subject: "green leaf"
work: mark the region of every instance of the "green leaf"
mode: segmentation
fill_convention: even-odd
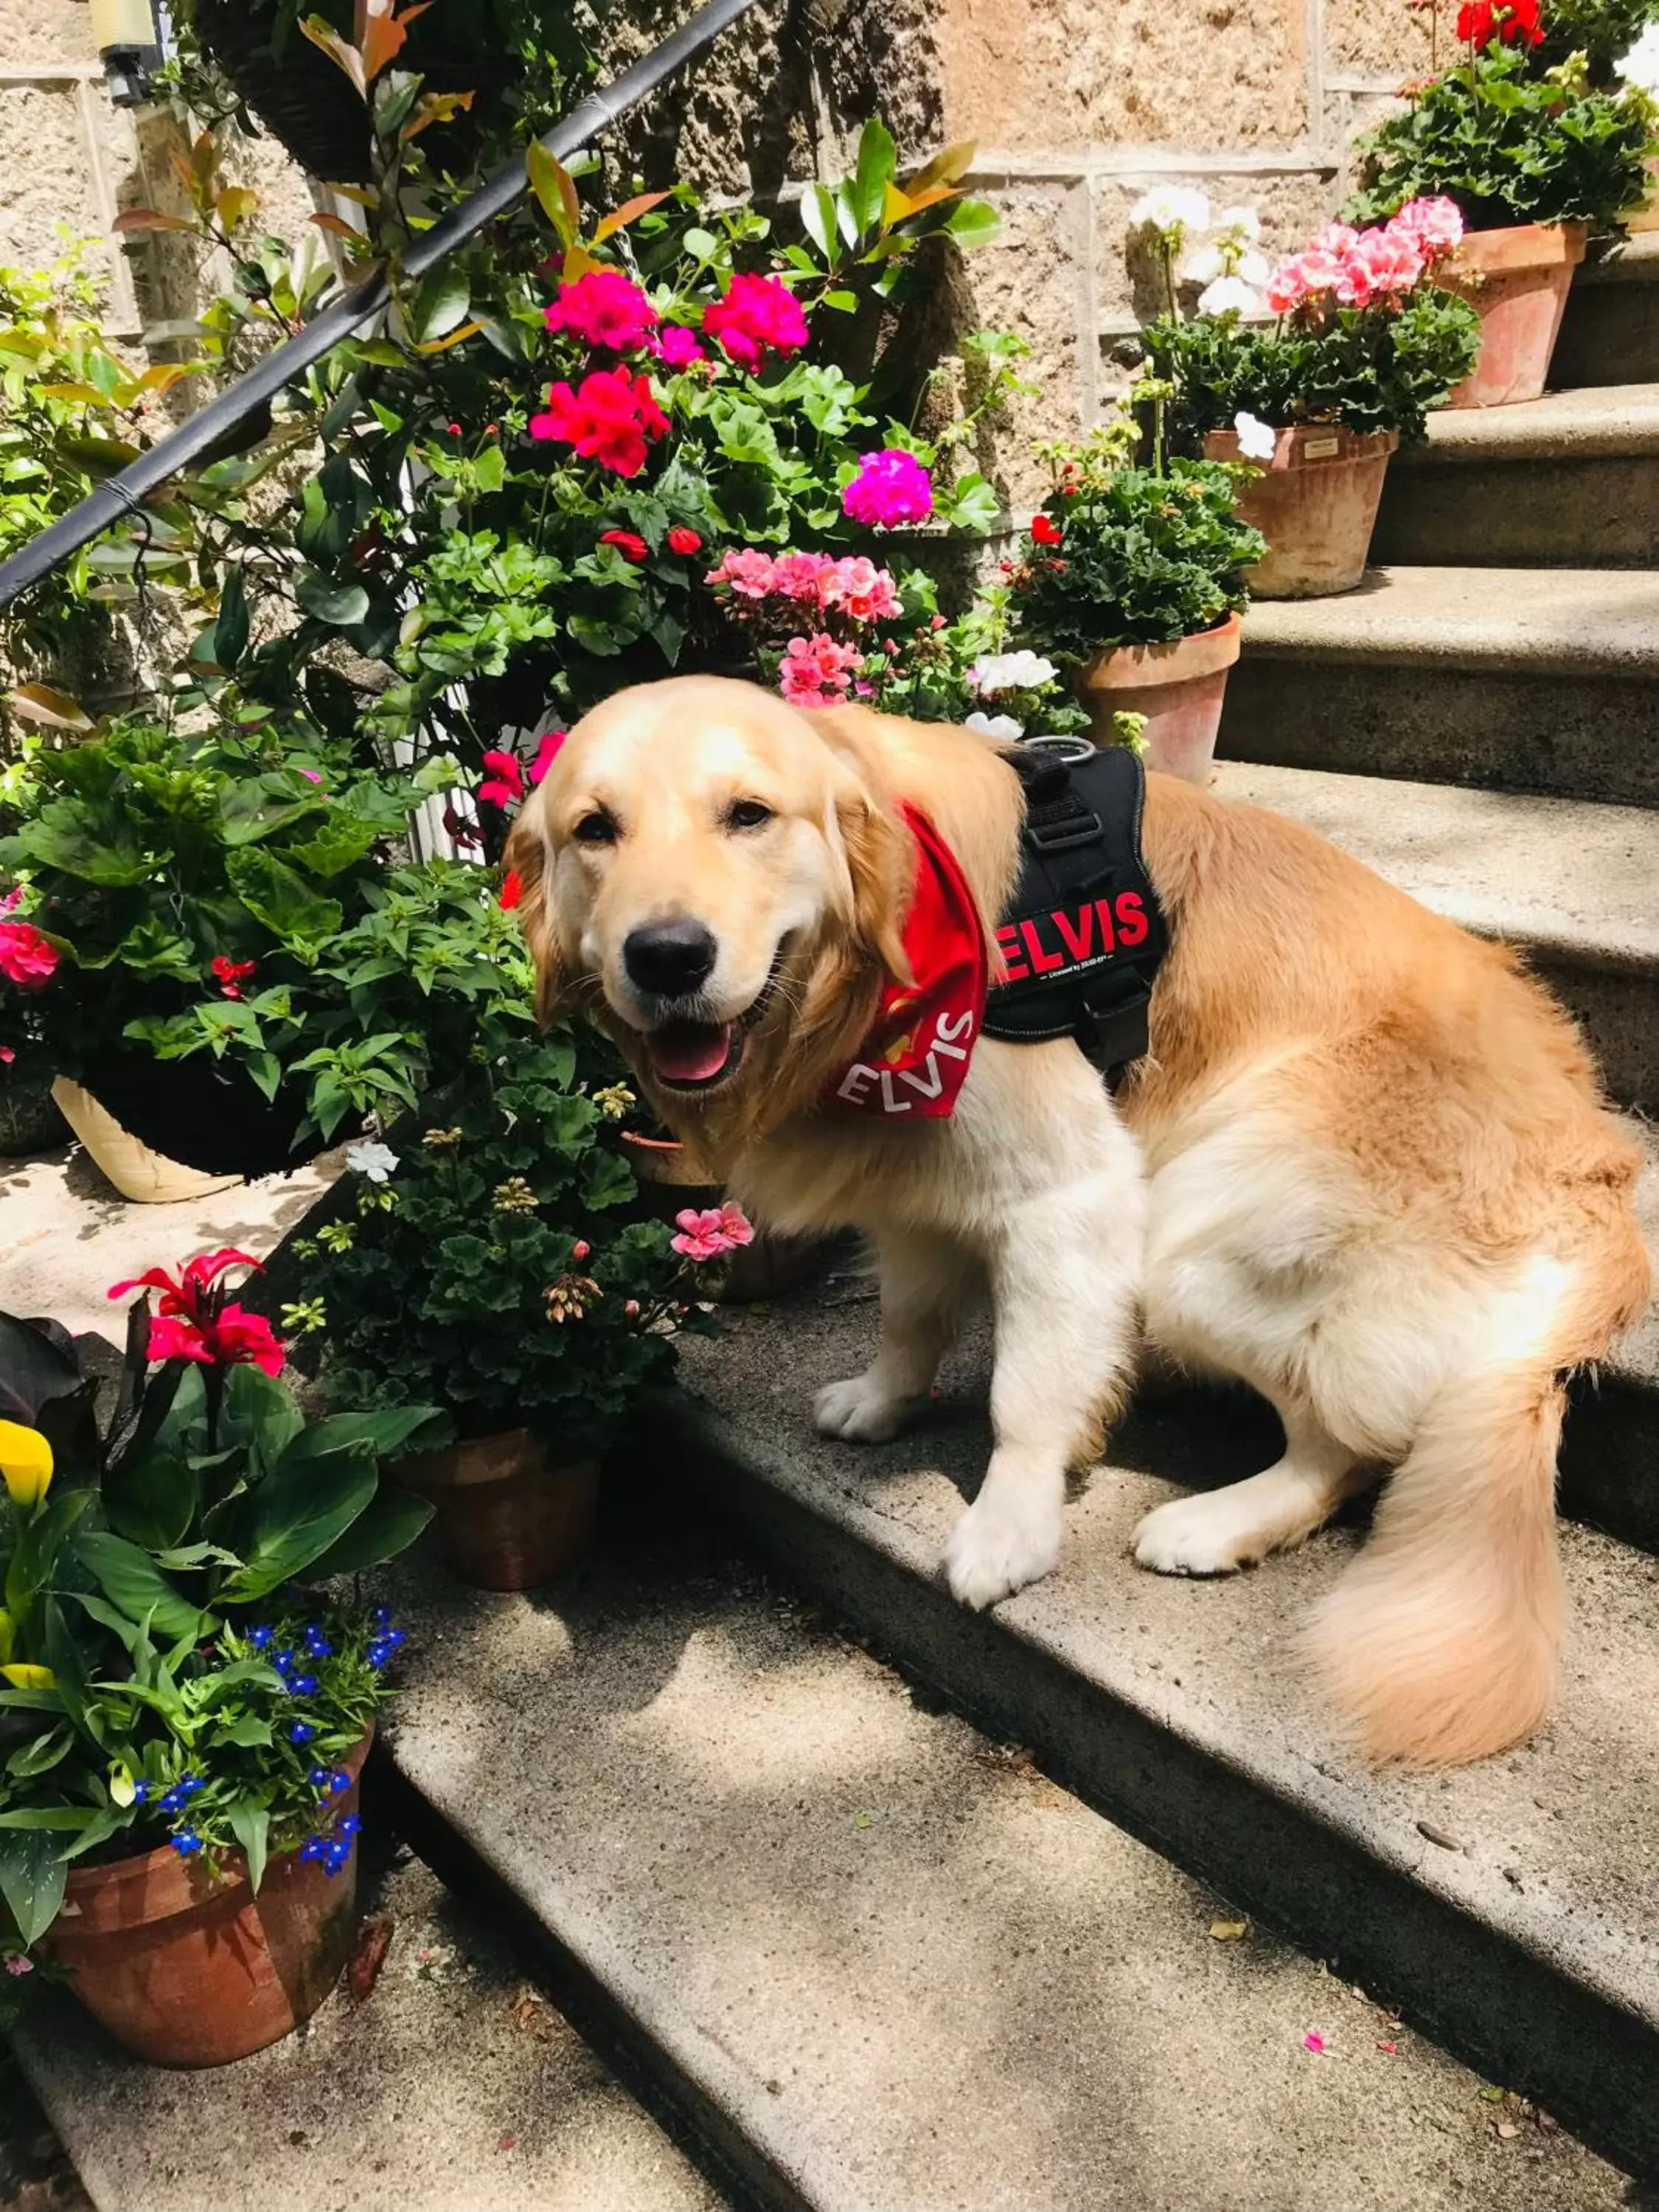
[[[416,343],[428,344],[455,331],[466,318],[471,298],[471,277],[467,270],[452,259],[434,270],[421,283],[412,306],[410,320]]]
[[[181,1457],[159,1451],[149,1454],[136,1467],[129,1460],[118,1476],[107,1479],[105,1506],[110,1523],[117,1534],[149,1552],[162,1551],[182,1543],[191,1525],[198,1503],[197,1477]]]
[[[803,193],[800,210],[804,227],[827,263],[833,264],[836,258],[835,203],[831,194],[822,183],[809,185]]]
[[[199,1632],[202,1613],[181,1597],[143,1550],[113,1533],[94,1530],[81,1533],[75,1546],[76,1554],[115,1605],[133,1622],[149,1621],[165,1637],[191,1635]]]
[[[505,455],[498,441],[488,447],[474,465],[474,480],[480,493],[493,494],[501,491],[505,483],[507,469]]]
[[[250,613],[241,569],[238,567],[227,568],[222,582],[220,606],[213,631],[215,647],[212,658],[217,666],[228,672],[234,669],[243,657],[250,639]]]
[[[12,1753],[6,1763],[6,1772],[15,1780],[29,1779],[50,1771],[66,1756],[75,1740],[73,1728],[62,1726],[39,1737]]]
[[[94,1808],[64,1805],[14,1808],[0,1812],[0,1830],[9,1832],[77,1832],[90,1825],[95,1816]]]
[[[242,1714],[218,1730],[217,1741],[225,1745],[247,1748],[266,1748],[274,1741],[270,1722],[255,1714]]]
[[[240,1799],[228,1808],[227,1819],[246,1857],[251,1885],[255,1893],[259,1889],[265,1867],[270,1817],[269,1808]]]
[[[295,586],[295,598],[301,609],[316,619],[334,627],[345,628],[362,622],[369,612],[369,595],[362,586],[356,584],[335,585],[312,569],[301,574]]]
[[[870,229],[882,217],[887,186],[896,170],[896,149],[890,134],[878,118],[872,117],[865,124],[860,139],[856,171],[852,188],[853,206],[860,233]]]
[[[0,1892],[25,1945],[33,1945],[50,1928],[62,1906],[68,1869],[58,1858],[58,1845],[55,1835],[13,1832],[0,1835]]]
[[[343,912],[338,902],[315,892],[295,871],[260,847],[232,851],[226,857],[226,872],[234,890],[252,915],[282,939],[311,944],[325,942],[339,933]]]
[[[1001,216],[996,207],[985,201],[964,199],[957,204],[943,226],[963,251],[972,251],[989,242],[999,235],[1003,227]]]
[[[579,233],[580,216],[580,204],[573,179],[540,141],[532,143],[526,152],[526,169],[531,186],[545,215],[567,248],[574,243]]]
[[[293,1395],[279,1377],[270,1376],[250,1363],[233,1367],[226,1379],[220,1439],[227,1445],[251,1444],[262,1468],[274,1468],[304,1427],[304,1417]]]
[[[224,1584],[219,1595],[224,1602],[246,1602],[260,1597],[326,1553],[364,1510],[376,1492],[378,1476],[372,1452],[361,1440],[335,1436],[333,1422],[325,1421],[306,1430],[294,1441],[274,1471],[250,1492],[246,1533],[240,1547],[248,1565]]]
[[[38,1592],[50,1579],[64,1543],[96,1497],[95,1490],[82,1487],[58,1490],[49,1495],[44,1510],[18,1526],[15,1548],[5,1575],[5,1607],[16,1617],[27,1613]]]
[[[415,1541],[432,1518],[433,1509],[428,1501],[382,1482],[375,1498],[336,1545],[312,1562],[307,1572],[319,1582],[337,1575],[359,1572],[396,1556]]]

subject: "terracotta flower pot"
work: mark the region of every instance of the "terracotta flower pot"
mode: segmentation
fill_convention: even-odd
[[[45,1942],[49,1954],[73,1972],[74,1994],[120,2044],[151,2063],[186,2068],[213,2066],[240,2058],[281,2039],[311,2015],[332,1989],[349,1954],[356,1923],[356,1852],[355,1840],[345,1867],[335,1876],[293,1851],[270,1860],[256,1896],[240,1852],[230,1854],[216,1876],[198,1858],[182,1859],[170,1846],[102,1866],[76,1868],[69,1875],[63,1909]],[[326,1818],[356,1812],[360,1772],[371,1740],[368,1735],[343,1763],[352,1777],[349,1789],[329,1802]]]
[[[785,1294],[811,1279],[822,1264],[825,1246],[822,1239],[783,1237],[759,1230],[752,1243],[732,1255],[722,1268],[709,1275],[707,1295],[713,1303],[752,1304]],[[624,1131],[623,1136],[642,1186],[639,1205],[643,1217],[672,1224],[680,1211],[713,1209],[723,1204],[725,1193],[692,1148],[678,1141]]]
[[[591,1541],[598,1500],[599,1466],[594,1458],[549,1466],[544,1449],[527,1430],[519,1429],[405,1458],[392,1470],[398,1480],[433,1503],[442,1553],[453,1574],[473,1587],[504,1591],[528,1589],[544,1583],[585,1555]]]
[[[1264,599],[1299,599],[1334,595],[1356,588],[1363,576],[1389,462],[1400,441],[1394,432],[1358,434],[1335,426],[1310,424],[1279,430],[1272,459],[1255,465],[1261,472],[1241,485],[1237,501],[1240,516],[1268,539],[1268,554],[1247,574],[1252,596]],[[1236,432],[1218,429],[1205,436],[1206,457],[1233,463],[1242,458]]]
[[[1228,672],[1240,655],[1240,617],[1231,612],[1220,625],[1172,643],[1121,647],[1102,654],[1082,672],[1078,689],[1093,722],[1097,743],[1113,742],[1113,714],[1126,712],[1146,715],[1146,765],[1205,787],[1212,780],[1214,750]]]
[[[95,1165],[122,1197],[138,1203],[170,1203],[194,1200],[236,1187],[240,1176],[206,1173],[162,1156],[127,1131],[90,1093],[68,1078],[59,1077],[53,1083],[52,1096],[63,1115]]]
[[[1588,233],[1583,224],[1533,224],[1468,233],[1449,264],[1444,283],[1469,300],[1481,317],[1481,349],[1474,371],[1450,395],[1449,404],[1455,408],[1482,407],[1532,400],[1543,392],[1575,268],[1583,258]]]

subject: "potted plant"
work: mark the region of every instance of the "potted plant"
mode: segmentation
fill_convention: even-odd
[[[1654,143],[1654,106],[1638,87],[1598,88],[1581,52],[1546,67],[1534,58],[1547,33],[1540,0],[1466,0],[1457,16],[1464,57],[1446,70],[1407,89],[1405,106],[1361,141],[1360,191],[1349,211],[1358,222],[1376,222],[1419,198],[1450,198],[1462,212],[1467,234],[1443,276],[1472,301],[1482,321],[1482,343],[1476,367],[1451,394],[1454,406],[1486,406],[1535,398],[1543,391],[1571,278],[1591,232],[1616,232],[1625,212],[1646,198],[1645,162]]]
[[[1265,537],[1268,552],[1249,573],[1251,593],[1264,598],[1317,597],[1352,589],[1362,578],[1389,460],[1402,438],[1420,438],[1428,409],[1439,405],[1475,362],[1480,329],[1474,308],[1433,281],[1462,235],[1462,216],[1449,199],[1411,201],[1387,222],[1363,231],[1332,223],[1307,248],[1267,272],[1263,293],[1206,294],[1191,320],[1171,313],[1146,331],[1151,361],[1172,386],[1177,429],[1212,459],[1255,465],[1240,485],[1239,513]],[[1266,307],[1277,319],[1269,325],[1246,319]]]
[[[41,748],[0,794],[0,867],[15,878],[0,924],[0,973],[10,987],[0,1012],[0,1038],[53,1063],[59,1103],[104,1172],[131,1199],[170,1198],[290,1166],[329,1143],[354,1115],[414,1103],[419,1088],[463,1065],[481,1012],[508,1003],[529,1023],[528,970],[516,937],[477,869],[391,866],[429,777],[356,767],[347,750],[303,723],[255,718],[196,732],[123,720],[60,749]]]
[[[1054,489],[1030,525],[1010,580],[1009,614],[1020,642],[1058,664],[1091,714],[1098,742],[1119,741],[1123,715],[1141,716],[1149,765],[1201,784],[1208,783],[1228,671],[1239,656],[1239,613],[1248,601],[1246,571],[1266,550],[1265,540],[1238,513],[1238,468],[1224,462],[1169,457],[1164,431],[1168,385],[1144,379],[1130,395],[1130,405],[1149,407],[1153,419],[1149,465],[1132,462],[1139,434],[1129,412],[1079,442],[1041,448],[1054,473]]]
[[[314,1278],[310,1325],[325,1331],[320,1384],[331,1404],[368,1409],[440,1408],[397,1475],[436,1504],[440,1536],[453,1571],[472,1584],[506,1590],[536,1586],[581,1554],[592,1527],[601,1459],[644,1392],[672,1372],[673,1333],[701,1292],[687,1278],[749,1243],[752,1233],[737,1210],[681,1207],[676,1228],[633,1214],[637,1185],[618,1131],[633,1102],[598,1037],[574,1032],[495,1053],[397,1141],[349,1148],[356,1204],[296,1250]]]
[[[352,1933],[357,1780],[400,1632],[330,1583],[392,1555],[419,1534],[428,1509],[380,1481],[378,1463],[428,1417],[423,1410],[309,1422],[281,1377],[284,1352],[268,1322],[238,1303],[229,1278],[253,1263],[228,1249],[115,1288],[155,1287],[133,1308],[120,1396],[106,1413],[67,1334],[52,1324],[0,1316],[0,1552],[7,1604],[0,1617],[0,1947],[14,1975],[43,1959],[121,2043],[155,2063],[222,2063],[276,2039],[313,2011],[337,1978]]]

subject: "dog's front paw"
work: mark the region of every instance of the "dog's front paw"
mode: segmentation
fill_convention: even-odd
[[[1137,1526],[1133,1539],[1133,1557],[1140,1565],[1162,1574],[1207,1577],[1230,1574],[1260,1559],[1269,1547],[1267,1540],[1238,1510],[1224,1491],[1174,1499],[1148,1513]]]
[[[988,1488],[959,1519],[946,1542],[944,1562],[948,1587],[958,1601],[976,1611],[984,1609],[1050,1572],[1059,1560],[1062,1532],[1059,1513],[1029,1499],[1007,1500]]]
[[[883,1389],[869,1372],[820,1389],[814,1401],[814,1420],[818,1433],[828,1437],[853,1442],[884,1443],[899,1436],[928,1402],[927,1399],[893,1395]]]

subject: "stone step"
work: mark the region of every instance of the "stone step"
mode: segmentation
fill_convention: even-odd
[[[1659,1563],[1587,1528],[1563,1525],[1571,1627],[1559,1714],[1528,1746],[1469,1770],[1431,1775],[1370,1774],[1346,1754],[1295,1665],[1293,1633],[1356,1548],[1353,1528],[1328,1529],[1296,1555],[1223,1583],[1160,1578],[1133,1565],[1127,1545],[1142,1513],[1176,1492],[1168,1477],[1207,1486],[1255,1472],[1277,1454],[1275,1425],[1238,1393],[1187,1394],[1136,1411],[1067,1515],[1067,1547],[1057,1573],[984,1615],[960,1609],[938,1579],[942,1543],[985,1466],[988,1346],[981,1330],[948,1365],[934,1419],[913,1437],[878,1449],[824,1443],[809,1431],[814,1388],[866,1365],[874,1345],[875,1308],[833,1288],[739,1321],[724,1340],[690,1346],[686,1375],[698,1401],[652,1444],[673,1479],[890,1655],[993,1731],[1027,1745],[1064,1784],[1235,1903],[1377,1993],[1482,2072],[1532,2096],[1634,2171],[1659,2170],[1659,1937],[1651,1905],[1659,1870]],[[453,1808],[465,1803],[483,1747],[434,1744],[431,1758]],[[833,1869],[800,1864],[795,1876],[818,1893],[834,1887]],[[1350,2204],[1335,2177],[1322,2175],[1317,2202]],[[1261,2075],[1237,2109],[1265,2114]],[[1313,2202],[1279,2191],[1242,2202]]]
[[[695,2127],[712,2136],[759,2203],[800,2212],[1273,2212],[1314,2203],[1359,2212],[1613,2207],[1625,2196],[1620,2175],[1415,2036],[1346,1978],[1334,1978],[1046,1778],[1021,1752],[1000,1748],[925,1699],[752,1571],[696,1557],[707,1523],[687,1516],[674,1465],[665,1492],[612,1496],[618,1542],[580,1576],[529,1601],[471,1594],[406,1569],[398,1577],[411,1654],[390,1752],[425,1850],[449,1854],[453,1879],[503,1890],[538,1923],[556,1986],[580,1987],[623,2030]],[[764,1352],[772,1377],[818,1355],[777,1322],[743,1332],[726,1355]],[[759,1424],[780,1449],[764,1377]]]
[[[1324,599],[1255,603],[1245,616],[1243,658],[1229,679],[1221,739],[1223,752],[1256,761],[1525,789],[1659,806],[1659,575],[1637,571],[1399,567],[1372,569],[1358,591]]]
[[[507,1940],[405,1853],[365,1900],[395,1918],[393,1940],[374,1993],[362,2002],[337,1992],[301,2033],[231,2067],[185,2074],[149,2068],[121,2051],[61,1989],[36,1992],[15,2039],[17,2054],[99,2212],[227,2212],[246,2205],[276,2212],[726,2212],[728,2197],[703,2177],[546,2001]]]
[[[1216,787],[1223,796],[1262,805],[1302,820],[1434,908],[1483,936],[1504,939],[1518,947],[1583,1025],[1612,1097],[1638,1106],[1659,1100],[1659,815],[1644,809],[1231,761],[1219,764]]]
[[[1659,233],[1636,234],[1576,274],[1551,368],[1551,383],[1558,388],[1647,383],[1659,379]]]
[[[1644,568],[1659,562],[1659,382],[1556,390],[1533,402],[1481,410],[1444,410],[1431,416],[1426,441],[1399,451],[1389,466],[1371,548],[1376,564],[1436,563],[1515,567]]]

